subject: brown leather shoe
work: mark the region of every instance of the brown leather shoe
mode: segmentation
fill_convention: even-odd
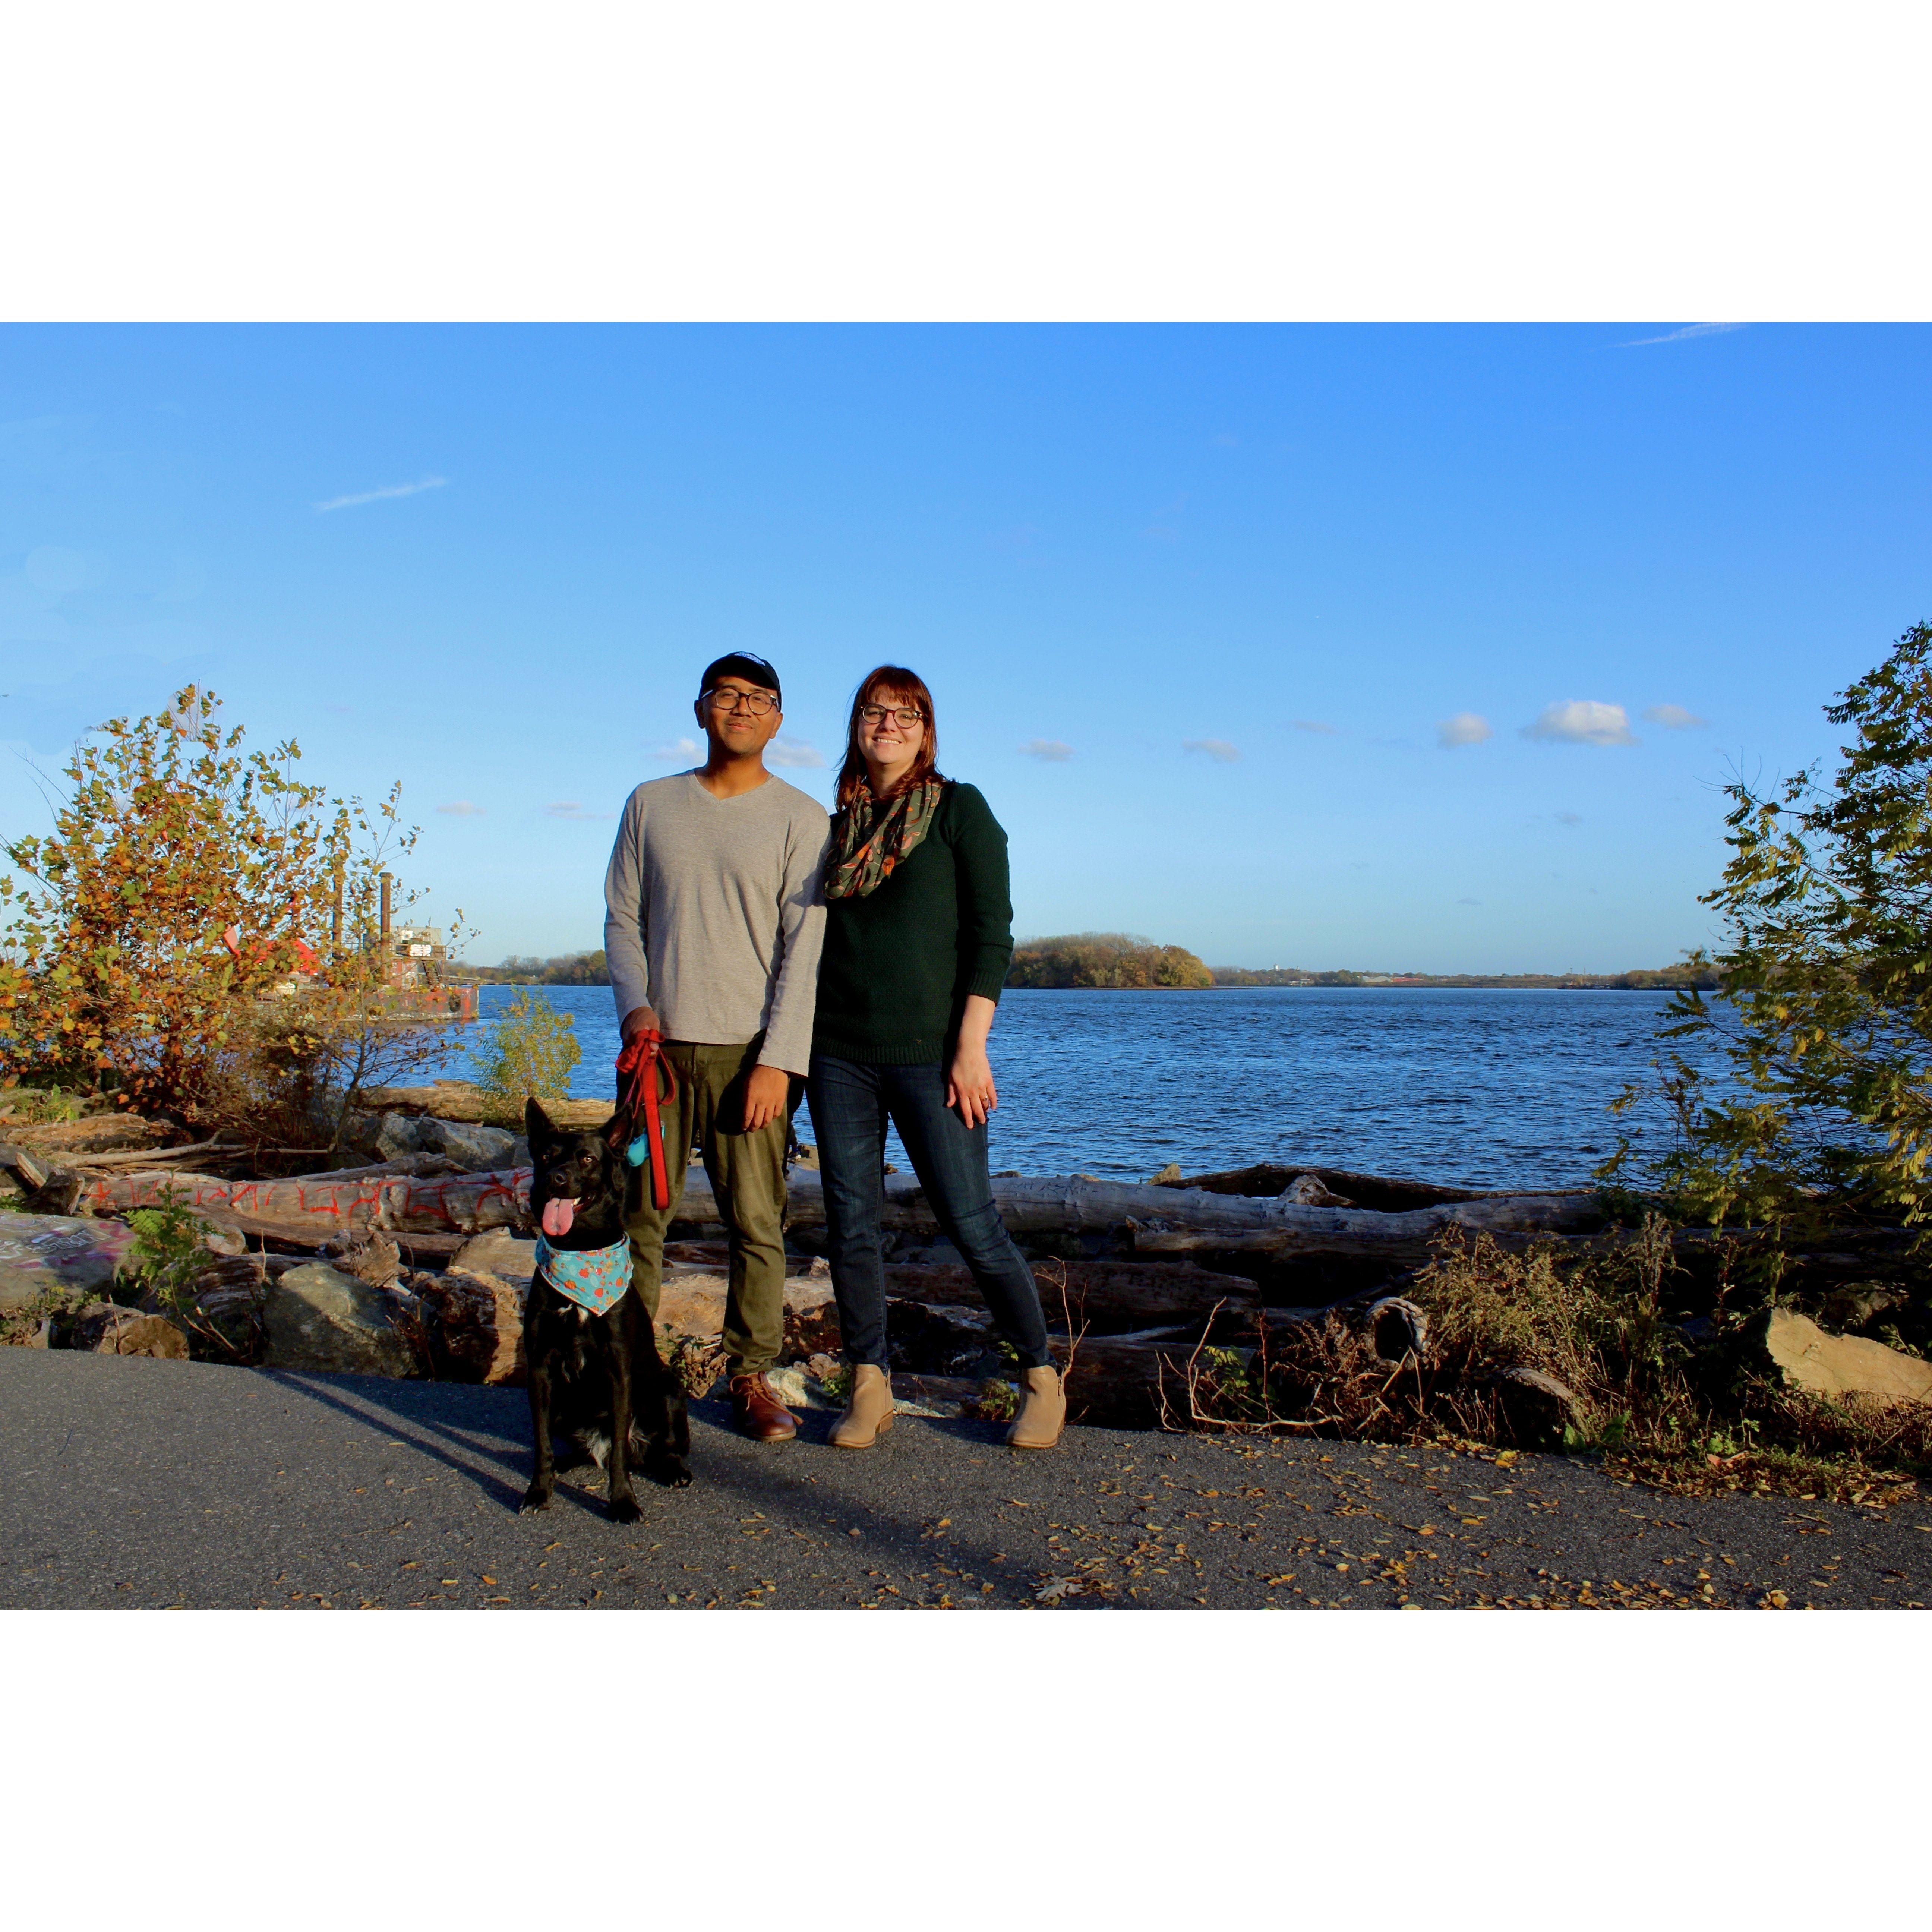
[[[731,1378],[728,1385],[735,1424],[740,1433],[757,1441],[781,1441],[791,1439],[797,1432],[797,1420],[772,1390],[764,1372]]]

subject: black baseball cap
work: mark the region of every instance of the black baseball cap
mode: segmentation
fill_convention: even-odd
[[[714,688],[722,677],[735,676],[771,691],[782,704],[782,694],[778,676],[773,667],[764,658],[748,652],[732,652],[712,662],[703,673],[700,687],[700,694]]]

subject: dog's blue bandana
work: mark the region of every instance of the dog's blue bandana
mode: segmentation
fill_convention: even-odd
[[[536,1242],[536,1259],[538,1275],[563,1295],[593,1314],[605,1315],[620,1301],[630,1287],[632,1276],[631,1250],[628,1238],[605,1248],[585,1251],[555,1250],[540,1234]]]

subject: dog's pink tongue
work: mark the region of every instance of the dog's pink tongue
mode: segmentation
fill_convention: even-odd
[[[570,1199],[560,1197],[550,1199],[546,1204],[541,1220],[544,1234],[552,1237],[560,1237],[569,1232],[574,1218],[574,1202]]]

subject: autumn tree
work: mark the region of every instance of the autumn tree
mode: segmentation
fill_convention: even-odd
[[[75,748],[50,833],[5,842],[11,873],[0,879],[0,1082],[105,1088],[124,1105],[195,1125],[312,1136],[319,1106],[338,1124],[354,1085],[378,1062],[419,1061],[440,1045],[396,1009],[387,951],[376,943],[379,876],[415,842],[398,821],[397,789],[373,812],[299,778],[296,741],[250,751],[241,726],[224,728],[214,695],[190,686],[162,713],[111,720]]]

